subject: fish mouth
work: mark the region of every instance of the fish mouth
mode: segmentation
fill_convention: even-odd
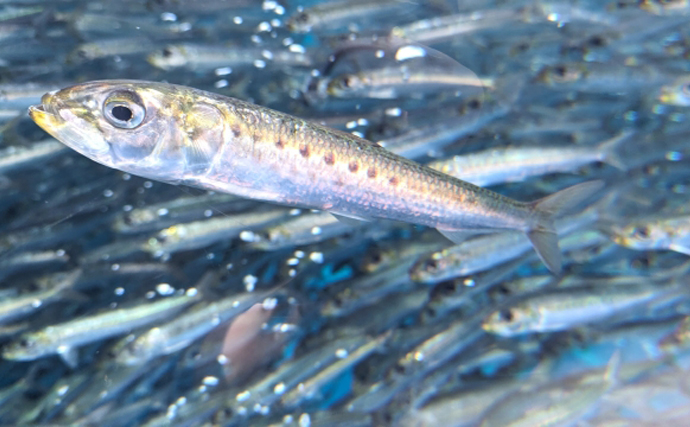
[[[62,127],[64,122],[58,113],[57,108],[57,99],[54,97],[57,91],[53,91],[47,93],[43,96],[39,105],[30,106],[28,110],[28,114],[33,121],[48,133],[55,137],[55,132]]]

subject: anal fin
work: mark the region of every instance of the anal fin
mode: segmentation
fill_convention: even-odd
[[[364,217],[359,217],[350,215],[346,215],[339,213],[330,212],[337,220],[347,225],[354,227],[358,227],[362,226],[362,223],[372,222],[372,219]]]
[[[478,234],[480,234],[477,231],[469,229],[447,230],[441,229],[437,229],[437,231],[450,240],[455,244],[459,244],[463,242],[469,238]]]
[[[527,236],[535,249],[538,255],[550,271],[555,274],[560,273],[562,268],[562,257],[558,243],[558,238],[557,234],[551,231],[547,231],[538,229],[527,231]]]
[[[78,349],[73,347],[67,347],[58,349],[58,354],[63,361],[72,369],[76,369],[78,365]]]

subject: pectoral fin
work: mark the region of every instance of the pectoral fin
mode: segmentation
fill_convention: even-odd
[[[456,230],[449,230],[437,229],[441,234],[456,244],[460,244],[469,238],[477,234],[477,231],[471,230],[462,229]]]
[[[78,365],[78,349],[71,347],[67,347],[59,349],[58,354],[63,361],[72,369],[76,369]]]
[[[364,217],[359,217],[350,215],[346,215],[339,213],[330,212],[333,216],[341,222],[347,225],[354,227],[359,227],[363,225],[361,223],[372,222],[372,219]]]

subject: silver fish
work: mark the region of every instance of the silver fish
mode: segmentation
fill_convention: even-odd
[[[58,324],[24,334],[4,348],[2,354],[4,358],[12,360],[31,360],[57,353],[70,367],[76,367],[78,362],[77,347],[93,342],[124,334],[133,329],[161,320],[178,312],[199,300],[200,296],[196,291],[192,293],[169,297],[152,303],[148,303],[129,308],[116,309]]]
[[[30,114],[36,123],[65,144],[97,162],[134,174],[170,183],[185,184],[262,200],[323,210],[346,217],[388,219],[434,227],[454,239],[466,229],[509,229],[525,232],[543,261],[555,273],[562,267],[553,217],[578,204],[603,187],[601,180],[582,183],[532,203],[520,202],[440,173],[395,155],[373,143],[281,113],[238,100],[181,86],[143,81],[100,81],[82,84],[46,94],[41,105],[31,107]]]
[[[625,132],[603,142],[598,147],[520,147],[498,148],[455,157],[448,160],[441,160],[428,164],[429,167],[479,186],[489,186],[502,183],[519,182],[531,177],[560,172],[571,172],[593,162],[604,162],[622,170],[626,170],[626,163],[616,154],[619,145],[631,136],[633,132]]]

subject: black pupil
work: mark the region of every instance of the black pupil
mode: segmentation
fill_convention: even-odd
[[[132,111],[128,108],[124,106],[116,106],[112,108],[112,114],[115,119],[122,121],[129,121],[133,116],[133,115]]]

